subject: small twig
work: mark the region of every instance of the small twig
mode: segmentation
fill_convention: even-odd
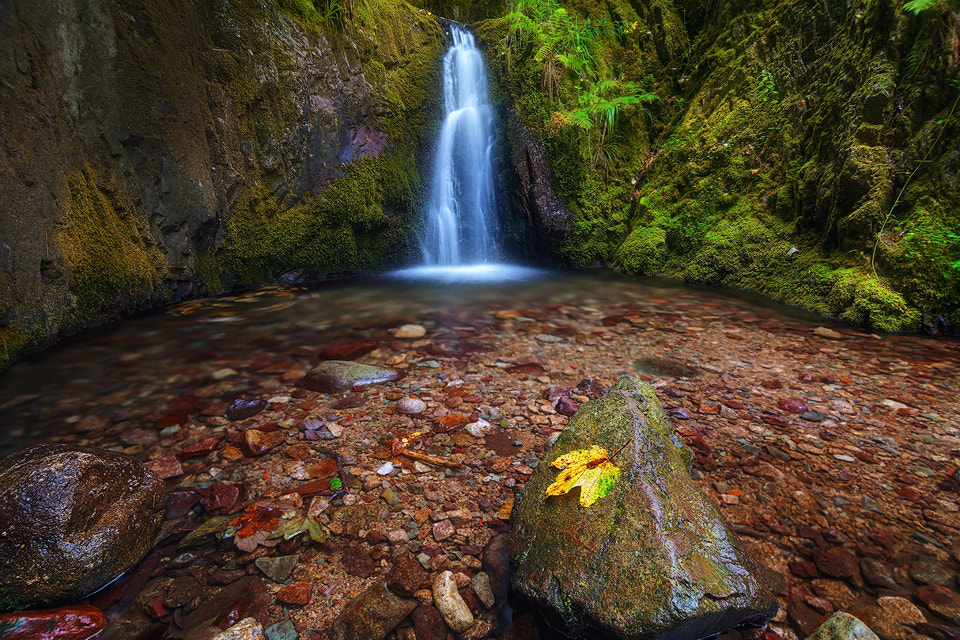
[[[462,468],[462,464],[451,462],[442,458],[441,458],[407,450],[402,450],[395,455],[397,455],[406,457],[416,461],[423,462],[430,465],[448,468]]]
[[[634,438],[632,437],[626,441],[623,446],[622,446],[608,458],[611,462],[630,442],[632,442]]]

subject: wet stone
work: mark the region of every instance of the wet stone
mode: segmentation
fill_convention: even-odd
[[[931,611],[944,618],[956,625],[960,625],[960,597],[956,593],[945,587],[938,585],[928,585],[919,588],[917,591],[917,596]]]
[[[262,626],[252,616],[244,619],[220,633],[214,636],[211,640],[260,640],[264,638]]]
[[[929,585],[952,586],[955,582],[957,576],[956,572],[950,569],[941,562],[926,560],[918,560],[910,565],[909,574],[911,578],[917,583],[921,585]]]
[[[301,606],[308,604],[312,596],[312,585],[307,582],[296,582],[289,585],[285,586],[277,593],[277,597],[281,602],[292,605]]]
[[[489,609],[495,604],[495,598],[492,589],[489,577],[485,572],[480,571],[474,575],[471,581],[471,587],[477,597],[484,606]]]
[[[282,620],[264,629],[264,635],[267,640],[298,640],[298,635],[295,626],[290,620]]]
[[[135,565],[146,555],[163,520],[166,503],[166,490],[161,479],[134,457],[93,447],[46,444],[25,449],[0,460],[0,577],[0,600],[6,608],[37,608],[72,602],[98,589]]]
[[[865,557],[861,559],[860,566],[863,578],[869,584],[875,587],[893,590],[901,590],[892,571],[882,562],[874,558]]]
[[[424,605],[417,608],[411,616],[417,638],[445,638],[447,633],[446,626],[442,617],[438,610],[433,605]]]
[[[403,597],[412,597],[428,579],[429,575],[417,560],[406,555],[395,560],[394,565],[386,576],[387,585],[390,590]]]
[[[325,393],[334,393],[351,389],[357,386],[365,386],[394,381],[400,377],[396,371],[390,369],[346,361],[331,360],[322,363],[310,371],[297,382],[297,386],[304,389]]]
[[[402,399],[398,402],[397,409],[400,413],[408,415],[417,415],[423,413],[427,408],[426,403],[418,398],[410,397]]]
[[[266,401],[258,399],[252,400],[238,399],[232,402],[226,411],[226,417],[232,421],[242,420],[253,417],[262,411],[267,405]]]
[[[818,627],[808,640],[879,640],[878,636],[858,618],[845,612],[836,612],[828,620]]]
[[[697,638],[718,634],[743,622],[758,622],[772,618],[779,604],[766,585],[759,565],[722,517],[715,505],[691,479],[684,457],[686,449],[664,412],[653,388],[637,379],[622,377],[602,400],[585,403],[545,456],[520,494],[511,513],[510,555],[517,567],[512,582],[514,589],[553,613],[568,634],[595,635],[595,629],[604,629],[621,638],[640,638],[667,632],[678,638]],[[614,451],[632,438],[634,443],[620,461],[623,468],[632,469],[612,485],[611,492],[586,508],[580,506],[578,492],[548,498],[545,491],[559,473],[549,462],[571,451],[597,445]],[[685,550],[675,556],[663,552],[664,548]]]
[[[819,571],[825,575],[837,578],[851,578],[856,575],[857,567],[856,560],[851,554],[841,547],[832,547],[817,554],[816,559],[816,564]]]
[[[375,583],[364,592],[349,601],[327,630],[328,640],[361,640],[371,638],[382,638],[418,606],[415,600],[399,597],[388,589],[383,580]],[[444,635],[423,636],[441,638]]]
[[[85,640],[96,637],[106,627],[107,621],[105,615],[98,609],[89,605],[74,605],[51,609],[0,614],[0,635],[6,640]]]
[[[360,546],[352,545],[344,549],[341,560],[347,573],[358,577],[365,578],[372,576],[376,571],[377,565],[369,553]]]
[[[922,612],[910,601],[901,597],[884,596],[877,599],[878,608],[870,614],[868,625],[882,640],[902,640],[912,633],[911,626],[927,621]]]
[[[426,333],[426,329],[422,325],[416,324],[407,324],[401,326],[394,331],[394,337],[398,339],[415,339],[424,337]]]
[[[255,561],[255,565],[269,578],[275,582],[280,583],[284,582],[292,573],[299,559],[299,554],[284,556],[259,558]]]
[[[449,627],[454,631],[458,633],[464,632],[472,626],[474,622],[473,614],[458,592],[457,585],[453,575],[450,571],[442,571],[434,581],[432,589],[434,604]]]

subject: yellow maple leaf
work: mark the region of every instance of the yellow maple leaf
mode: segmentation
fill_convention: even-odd
[[[598,499],[608,495],[620,476],[620,468],[610,460],[607,450],[593,444],[590,448],[575,450],[559,457],[550,464],[562,470],[555,481],[546,490],[546,496],[554,496],[563,495],[579,485],[581,491],[579,501],[582,507],[589,507]]]

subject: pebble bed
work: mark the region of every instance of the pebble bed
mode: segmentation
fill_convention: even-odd
[[[421,605],[432,603],[439,583],[455,585],[477,621],[460,637],[551,637],[524,611],[506,636],[483,614],[490,610],[481,551],[496,534],[508,532],[511,502],[576,407],[628,374],[652,383],[676,429],[695,453],[693,476],[762,563],[782,606],[767,630],[730,633],[772,640],[806,638],[832,611],[850,611],[886,640],[951,640],[960,636],[960,518],[957,505],[960,488],[960,344],[955,338],[875,335],[720,291],[590,273],[494,287],[335,285],[312,291],[273,289],[227,298],[191,302],[83,339],[16,367],[0,380],[0,417],[5,427],[4,454],[39,440],[99,445],[139,457],[166,479],[170,495],[167,521],[157,547],[138,569],[89,601],[109,613],[113,638],[176,631],[205,616],[226,627],[245,618],[241,597],[214,597],[232,588],[239,593],[266,594],[261,618],[269,639],[320,638],[348,601],[413,560],[424,570],[405,586]],[[294,386],[305,373],[325,359],[354,360],[402,371],[401,380],[326,395]],[[430,621],[414,612],[387,637],[409,640]],[[298,518],[302,534],[270,539],[281,523]],[[453,631],[433,619],[439,638]]]

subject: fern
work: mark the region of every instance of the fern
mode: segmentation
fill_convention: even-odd
[[[946,5],[945,0],[910,0],[903,5],[903,10],[917,15],[925,11],[936,8],[941,8],[940,5]]]

